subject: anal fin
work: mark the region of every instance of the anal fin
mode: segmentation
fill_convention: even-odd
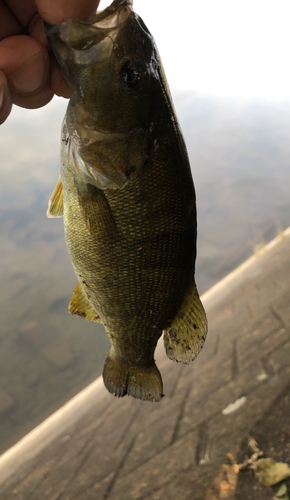
[[[101,322],[100,318],[87,297],[79,282],[74,291],[73,296],[70,302],[69,307],[69,312],[79,317],[81,317],[93,322]]]
[[[63,215],[63,186],[62,181],[60,175],[57,183],[51,196],[48,204],[47,217],[62,217]]]
[[[169,359],[187,364],[195,358],[203,347],[207,333],[207,322],[206,315],[198,294],[194,280],[189,286],[182,304],[170,326],[163,331],[164,333],[163,339],[166,352]]]

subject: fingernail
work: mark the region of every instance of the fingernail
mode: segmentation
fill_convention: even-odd
[[[14,73],[9,76],[9,83],[16,91],[24,93],[30,93],[36,91],[42,85],[45,80],[47,73],[47,68],[46,66],[43,51],[37,54],[18,70]]]

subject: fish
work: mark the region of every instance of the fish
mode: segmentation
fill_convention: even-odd
[[[157,343],[162,334],[166,353],[169,359],[187,364],[195,358],[203,346],[207,332],[207,319],[195,285],[195,270],[197,227],[195,190],[185,143],[176,116],[161,60],[153,38],[143,21],[135,12],[131,0],[114,0],[111,5],[86,20],[70,19],[58,25],[45,25],[47,38],[63,74],[72,91],[62,128],[60,176],[49,202],[48,217],[63,217],[67,248],[78,282],[68,309],[72,314],[104,325],[111,344],[103,369],[103,381],[108,391],[119,398],[128,395],[145,401],[158,402],[163,396],[163,381],[154,359]]]

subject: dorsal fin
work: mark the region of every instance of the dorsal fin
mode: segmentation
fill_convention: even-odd
[[[101,322],[100,318],[87,297],[79,282],[74,290],[72,298],[69,305],[69,312],[79,317],[81,317],[93,322]]]
[[[63,186],[62,181],[60,176],[48,203],[47,217],[62,217],[63,215]]]

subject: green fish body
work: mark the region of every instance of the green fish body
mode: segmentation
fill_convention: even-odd
[[[186,148],[177,122],[159,56],[153,39],[140,17],[133,11],[129,0],[115,0],[112,5],[86,21],[70,20],[60,25],[46,27],[48,39],[65,77],[72,88],[72,96],[69,103],[62,132],[61,176],[49,203],[49,216],[64,216],[65,236],[70,257],[79,282],[69,306],[70,312],[90,320],[103,323],[111,342],[111,349],[106,360],[103,375],[105,385],[110,392],[119,397],[127,394],[143,400],[159,401],[163,395],[162,380],[154,360],[154,351],[163,331],[166,353],[170,359],[187,363],[196,357],[203,345],[207,331],[206,317],[196,289],[194,277],[196,253],[196,216],[195,193]]]

